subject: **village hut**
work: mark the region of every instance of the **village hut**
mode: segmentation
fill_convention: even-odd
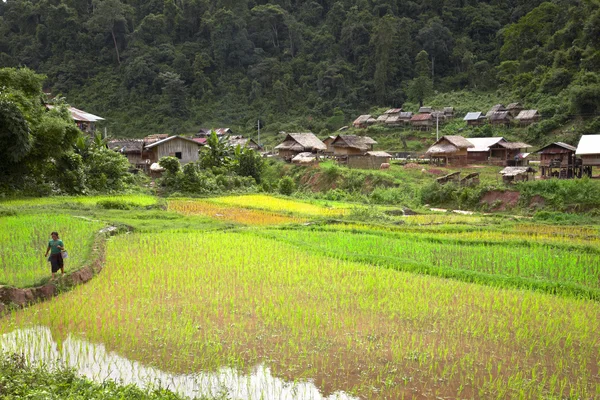
[[[489,161],[490,164],[502,166],[526,166],[528,163],[528,158],[529,154],[525,151],[532,146],[523,142],[511,142],[503,140],[493,144],[489,148],[490,152]]]
[[[361,115],[353,122],[353,126],[356,128],[366,128],[368,125],[368,120],[372,118],[371,115]]]
[[[323,140],[323,142],[326,146],[326,150],[323,151],[324,154],[329,155],[333,155],[334,153],[334,149],[332,145],[333,142],[336,138],[336,136],[329,136]]]
[[[430,158],[433,163],[440,165],[467,165],[467,150],[475,146],[462,136],[443,136],[428,149],[426,153]]]
[[[373,145],[378,143],[370,137],[351,135],[338,135],[331,144],[334,150],[334,155],[338,157],[342,156],[363,155],[367,152],[373,150]]]
[[[200,128],[198,132],[194,135],[197,137],[206,137],[210,136],[212,131],[216,131],[215,132],[218,137],[223,137],[229,135],[234,135],[233,131],[229,128]]]
[[[376,122],[376,123],[380,124],[384,124],[390,115],[385,114],[385,113],[377,117]]]
[[[431,113],[423,113],[421,114],[416,114],[411,117],[410,122],[412,129],[417,130],[422,130],[427,131],[431,130],[435,123]]]
[[[582,135],[576,150],[575,155],[581,157],[583,169],[583,174],[591,178],[593,167],[600,167],[600,134],[595,135]]]
[[[147,162],[152,163],[158,162],[162,157],[169,156],[175,157],[179,160],[181,164],[198,161],[199,157],[198,153],[201,144],[191,139],[179,136],[170,136],[168,138],[156,141],[150,144],[145,145],[144,157],[148,160]]]
[[[569,179],[582,176],[582,160],[577,158],[575,153],[577,149],[573,146],[562,142],[554,142],[540,149],[536,153],[540,154],[540,162],[541,176],[545,178],[549,178],[553,177],[561,179]]]
[[[283,142],[274,148],[278,151],[279,158],[280,157],[287,161],[291,161],[293,157],[300,153],[307,152],[317,153],[317,152],[326,150],[327,146],[312,133],[308,132],[309,133],[291,133],[287,134]]]
[[[532,168],[528,166],[508,166],[499,172],[502,176],[504,184],[515,183],[521,181],[527,181],[534,178],[533,177],[536,171]]]
[[[386,125],[391,126],[401,126],[409,124],[413,114],[412,112],[405,112],[403,111],[399,113],[389,116],[386,121]]]
[[[496,104],[486,113],[486,117],[488,118],[493,114],[497,112],[501,112],[506,111],[508,110],[501,104]]]
[[[145,160],[143,156],[144,147],[144,143],[142,139],[116,139],[110,140],[107,144],[108,148],[116,152],[123,154],[128,160],[131,165],[136,167],[136,168],[145,170],[148,165]]]
[[[467,153],[468,155],[467,159],[468,163],[487,163],[491,157],[490,150],[490,146],[502,141],[505,141],[505,139],[501,137],[485,137],[481,138],[466,138],[474,147],[467,149]]]
[[[225,143],[230,147],[236,148],[238,146],[243,149],[244,148],[248,148],[257,151],[261,148],[259,144],[255,142],[252,138],[246,138],[239,136],[231,136],[227,139]]]
[[[491,125],[503,125],[507,127],[510,126],[511,120],[512,122],[512,117],[508,111],[499,111],[491,114],[488,118],[490,122]]]
[[[151,134],[153,135],[148,135],[143,139],[144,145],[145,146],[165,139],[169,137],[169,134]]]
[[[347,163],[346,163],[349,168],[372,169],[380,169],[381,165],[385,163],[389,163],[392,157],[389,153],[382,151],[368,151],[362,155],[354,155],[347,158]]]
[[[103,118],[98,116],[76,108],[69,106],[67,108],[72,118],[75,122],[78,128],[82,131],[89,134],[94,134],[96,130],[96,122],[106,120]],[[54,108],[54,105],[47,104],[46,107],[49,110]]]
[[[423,106],[419,108],[418,113],[420,114],[425,113],[429,113],[429,114],[433,112],[434,111],[432,107],[427,106]]]
[[[521,111],[520,111],[516,118],[515,118],[521,126],[529,125],[533,123],[537,122],[541,120],[541,114],[536,110],[523,110]]]
[[[516,118],[518,115],[524,108],[520,103],[516,102],[517,103],[510,103],[506,108],[506,110],[510,113],[513,118]]]
[[[462,119],[466,122],[467,126],[473,127],[474,126],[481,126],[488,120],[482,112],[468,112],[464,118]]]
[[[308,165],[313,165],[318,163],[318,155],[314,153],[310,152],[301,152],[303,153],[299,153],[292,158],[291,161],[294,164],[303,165],[307,166]]]
[[[444,107],[443,109],[444,119],[446,120],[450,120],[454,118],[455,114],[455,112],[454,107]]]

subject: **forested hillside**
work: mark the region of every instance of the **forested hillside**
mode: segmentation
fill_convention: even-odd
[[[47,76],[45,91],[66,96],[68,103],[106,117],[113,136],[141,136],[159,131],[182,133],[204,126],[229,125],[250,132],[260,117],[267,131],[310,129],[317,133],[324,129],[334,130],[357,114],[373,107],[399,106],[409,99],[414,103],[437,93],[458,90],[511,94],[512,99],[540,107],[549,131],[573,117],[596,118],[600,110],[600,10],[599,1],[451,0],[313,0],[254,1],[250,0],[9,0],[0,3],[0,66],[27,66]],[[597,119],[583,129],[596,129]]]

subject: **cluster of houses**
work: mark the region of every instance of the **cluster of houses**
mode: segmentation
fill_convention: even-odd
[[[431,107],[424,107],[420,107],[417,113],[408,112],[400,108],[389,109],[376,118],[371,115],[360,115],[353,123],[354,128],[366,128],[371,125],[380,124],[391,127],[398,127],[409,126],[415,130],[421,130],[428,131],[434,128],[438,124],[442,124],[455,118],[455,112],[453,107],[445,107],[441,110],[435,110]],[[479,112],[468,112],[463,119],[469,127],[479,126],[488,123],[492,125],[503,126],[507,127],[516,122],[521,126],[525,126],[541,120],[541,114],[536,110],[525,110],[523,106],[519,103],[511,103],[506,108],[503,104],[498,104],[492,107],[487,113]]]
[[[319,159],[323,157],[334,158],[338,163],[346,165],[351,168],[378,169],[384,164],[388,164],[392,156],[386,152],[382,151],[376,151],[372,148],[378,142],[367,136],[346,135],[330,136],[322,141],[312,133],[307,133],[287,133],[283,142],[275,147],[278,152],[278,156],[286,161],[298,164],[307,165],[318,163]]]
[[[532,153],[525,152],[532,146],[522,142],[510,142],[501,137],[473,138],[465,138],[461,136],[443,136],[432,145],[426,152],[432,162],[439,165],[462,166],[469,164],[484,163],[506,167],[500,172],[507,181],[528,180],[536,171],[530,167],[528,158],[530,154],[538,154],[540,158],[539,166],[541,178],[557,178],[561,179],[580,178],[584,176],[592,177],[592,167],[600,167],[600,135],[583,135],[577,147],[561,142],[554,142]]]

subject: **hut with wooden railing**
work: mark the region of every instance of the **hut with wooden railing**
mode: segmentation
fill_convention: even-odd
[[[582,176],[583,168],[582,160],[576,157],[576,147],[562,142],[554,142],[540,149],[535,153],[540,154],[540,170],[542,178],[550,178],[569,179]]]
[[[590,177],[592,176],[593,167],[600,167],[600,134],[595,135],[582,135],[576,150],[576,156],[580,156],[582,161],[583,175]]]

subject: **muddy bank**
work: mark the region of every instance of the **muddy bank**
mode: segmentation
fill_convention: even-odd
[[[28,288],[18,288],[7,286],[0,286],[0,315],[14,308],[22,308],[34,303],[52,298],[61,292],[68,290],[73,287],[87,282],[102,270],[105,259],[105,249],[107,237],[117,234],[119,230],[115,227],[107,227],[98,232],[94,241],[93,247],[90,259],[84,266],[77,270],[67,273],[63,276],[58,275],[58,279],[40,286]]]
[[[505,211],[517,207],[521,199],[521,192],[507,190],[507,191],[492,190],[484,194],[480,201],[480,204],[489,206],[490,211]],[[530,200],[528,206],[530,208],[542,208],[545,204],[545,199],[539,195],[534,195]]]

